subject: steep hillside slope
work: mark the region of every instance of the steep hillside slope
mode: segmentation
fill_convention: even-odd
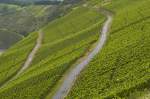
[[[23,37],[28,35],[28,33],[33,31],[44,24],[46,22],[41,21],[43,19],[44,21],[45,19],[46,13],[45,9],[49,7],[39,6],[27,6],[25,7],[17,6],[9,4],[0,4],[0,35],[1,35],[0,40],[1,44],[0,45],[0,49],[6,49],[17,42],[18,41],[22,39]],[[37,20],[42,19],[39,21],[37,21]],[[38,13],[34,13],[37,12],[38,10]]]
[[[13,99],[11,98],[20,99],[37,99],[44,98],[48,93],[53,91],[51,89],[55,86],[56,82],[60,79],[64,72],[80,57],[90,48],[91,44],[94,44],[97,39],[99,34],[99,30],[104,19],[98,12],[92,9],[80,6],[79,7],[75,7],[70,13],[50,23],[45,27],[42,30],[44,34],[44,39],[41,47],[31,65],[27,70],[16,79],[10,82],[8,82],[7,86],[3,87],[4,83],[5,83],[11,79],[22,66],[27,56],[35,44],[36,39],[37,37],[37,33],[32,33],[26,38],[12,47],[0,57],[0,69],[1,73],[0,80],[1,84],[0,95],[3,99]],[[5,62],[3,61],[7,61],[7,63]]]
[[[43,25],[36,21],[40,18],[38,15],[39,12],[40,16],[42,14],[44,15],[42,16],[41,17],[44,17],[45,13],[46,7],[42,6],[27,6],[23,7],[9,4],[0,4],[0,13],[1,11],[0,18],[0,24],[1,22],[0,28],[3,29],[11,31],[9,32],[14,32],[18,33],[22,35],[27,35],[27,33],[34,31],[37,27],[37,23],[39,23],[39,25]],[[38,12],[38,13],[34,13],[37,12]]]
[[[13,33],[6,30],[0,30],[0,48],[2,51],[2,48],[5,49],[9,47],[10,46],[23,38],[23,36],[18,34],[19,33]]]
[[[149,7],[150,1],[148,0],[113,0],[111,1],[106,2],[103,4],[98,4],[95,6],[101,5],[113,11],[116,15],[114,16],[113,25],[111,29],[109,39],[106,45],[100,54],[97,55],[89,65],[81,74],[78,78],[74,86],[68,96],[67,99],[73,99],[77,98],[82,99],[90,99],[94,98],[99,99],[104,99],[104,98],[108,99],[115,98],[119,99],[126,98],[136,99],[139,97],[134,96],[134,92],[135,93],[139,91],[139,96],[141,91],[146,92],[143,90],[150,90],[150,52],[150,32],[150,23],[149,25],[150,19],[150,5]],[[144,99],[149,99],[149,97],[147,98]]]
[[[89,64],[81,73],[75,82],[75,84],[68,94],[67,99],[95,99],[127,98],[127,99],[131,97],[132,99],[137,98],[136,92],[149,92],[150,76],[150,44],[150,33],[149,35],[150,27],[150,6],[149,8],[150,1],[148,0],[89,0],[85,0],[83,5],[79,4],[73,8],[72,8],[70,12],[51,22],[42,28],[40,30],[43,36],[42,40],[42,44],[38,49],[33,60],[28,66],[28,68],[25,68],[24,65],[27,60],[32,60],[30,55],[36,46],[37,42],[36,42],[39,37],[38,31],[32,32],[27,36],[10,48],[4,53],[0,57],[0,98],[5,99],[43,99],[47,97],[52,99],[52,95],[55,93],[56,87],[59,87],[59,81],[63,80],[64,75],[75,66],[77,66],[83,60],[78,61],[81,57],[87,56],[96,45],[99,37],[100,30],[102,26],[106,19],[106,17],[100,13],[96,8],[105,8],[115,13],[111,29],[109,32],[108,40],[104,47],[101,51]],[[34,14],[39,16],[42,14],[37,14],[36,10]],[[20,70],[24,70],[18,75],[17,75]],[[31,11],[34,11],[33,7]]]
[[[66,9],[70,8],[70,6],[64,5],[29,5],[23,6],[8,4],[0,4],[0,30],[6,30],[5,33],[8,31],[8,33],[7,34],[11,33],[12,34],[17,36],[16,34],[20,35],[25,36],[27,36],[29,33],[34,31],[39,28],[44,26],[45,25],[49,22],[59,17],[64,15],[68,10]],[[6,42],[10,36],[14,39],[13,40],[15,39],[15,41],[21,39],[16,39],[17,37],[11,35],[6,35],[3,33],[5,32],[0,31],[0,34],[6,36],[5,37],[2,41],[0,38],[0,40],[5,46],[6,47],[0,46],[0,49],[5,49],[9,47],[15,43],[14,41],[11,41],[11,44],[9,44]],[[14,32],[15,34],[13,34]],[[14,37],[16,38],[13,38]]]

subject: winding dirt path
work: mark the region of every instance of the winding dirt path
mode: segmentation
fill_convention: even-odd
[[[38,38],[35,46],[32,50],[30,54],[28,56],[23,66],[17,74],[16,77],[18,76],[25,70],[29,67],[33,60],[35,56],[35,55],[41,46],[42,44],[43,38],[43,34],[42,30],[39,30],[38,34]]]
[[[43,38],[43,34],[42,30],[39,30],[38,33],[38,37],[36,43],[34,47],[28,56],[24,64],[20,70],[14,75],[16,76],[14,76],[9,79],[1,86],[0,85],[0,89],[5,87],[8,83],[15,79],[29,67],[33,60],[35,56],[35,55],[41,46],[42,44]]]
[[[107,34],[110,28],[112,22],[113,16],[112,17],[112,12],[109,11],[104,9],[100,9],[100,12],[104,15],[105,15],[107,19],[103,25],[102,30],[100,32],[99,41],[98,39],[97,46],[85,57],[87,58],[83,58],[85,59],[69,71],[70,72],[65,75],[64,76],[64,77],[61,84],[60,85],[58,89],[56,89],[56,92],[52,98],[53,99],[64,99],[67,95],[74,84],[75,81],[80,73],[89,63],[94,57],[94,56],[100,52],[104,45],[107,39]]]

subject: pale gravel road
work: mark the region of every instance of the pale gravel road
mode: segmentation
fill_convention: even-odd
[[[113,18],[112,14],[111,12],[107,10],[101,9],[100,12],[107,17],[107,19],[103,25],[102,30],[101,29],[99,39],[97,45],[87,56],[83,61],[73,68],[71,70],[67,75],[64,75],[64,78],[61,84],[60,85],[60,86],[52,98],[53,99],[64,99],[67,95],[74,84],[75,81],[80,73],[89,63],[94,57],[96,55],[100,52],[104,45],[107,39],[107,35],[111,25]]]

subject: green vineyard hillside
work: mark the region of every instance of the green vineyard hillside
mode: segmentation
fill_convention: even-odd
[[[16,33],[11,35],[17,34],[16,39],[22,39],[9,48],[4,53],[0,55],[0,99],[45,99],[49,94],[51,99],[52,98],[51,94],[56,93],[56,87],[60,86],[59,82],[64,76],[64,74],[71,70],[77,61],[88,53],[95,47],[99,38],[103,25],[108,18],[98,9],[102,8],[109,11],[113,13],[113,20],[112,25],[108,34],[106,43],[102,49],[79,75],[75,81],[73,86],[65,98],[68,99],[136,99],[145,94],[150,91],[150,22],[150,0],[84,0],[74,6],[70,7],[69,11],[58,18],[39,28],[34,31],[28,33],[27,37],[23,37]],[[28,68],[23,71],[17,78],[13,79],[17,74],[23,67],[29,55],[33,50],[37,42],[38,34],[39,31],[41,31],[43,36],[42,43],[31,63]],[[44,16],[45,12],[41,11],[41,6],[36,8],[31,5],[27,10],[31,10],[36,17]],[[0,47],[1,45],[1,35],[0,37]],[[44,7],[42,5],[42,10]]]

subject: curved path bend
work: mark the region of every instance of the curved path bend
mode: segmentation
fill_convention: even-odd
[[[52,98],[53,99],[64,99],[67,95],[74,84],[74,83],[77,78],[77,77],[80,73],[89,63],[94,57],[94,56],[100,52],[104,45],[107,39],[107,34],[110,28],[113,18],[112,12],[109,11],[104,9],[100,9],[99,11],[105,16],[106,16],[107,19],[103,25],[102,30],[100,32],[99,41],[98,39],[97,45],[86,57],[84,60],[73,68],[72,68],[70,72],[65,75],[63,80],[58,89],[56,87],[56,92]]]
[[[28,56],[23,66],[19,71],[16,76],[17,77],[18,76],[28,68],[32,62],[37,52],[41,46],[42,44],[43,38],[43,34],[42,30],[39,30],[38,32],[38,36],[35,47],[34,47]]]
[[[15,79],[28,68],[31,64],[35,56],[35,55],[41,46],[42,44],[43,38],[43,34],[42,30],[39,30],[38,33],[38,37],[35,45],[31,52],[29,54],[21,69],[12,77],[5,82],[1,87],[0,85],[0,89],[5,87],[8,83]]]

